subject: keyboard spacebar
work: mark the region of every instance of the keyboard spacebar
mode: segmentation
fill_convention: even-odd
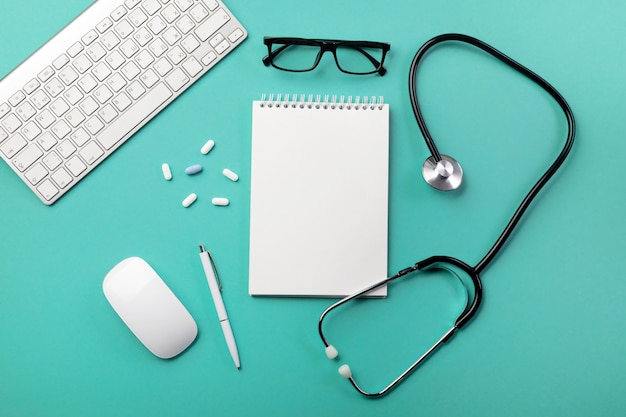
[[[111,148],[141,123],[170,97],[172,93],[163,83],[159,83],[123,114],[111,124],[104,129],[98,136],[97,139],[103,147],[107,150]]]

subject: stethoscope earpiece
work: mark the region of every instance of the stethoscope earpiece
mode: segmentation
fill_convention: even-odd
[[[438,190],[445,191],[455,190],[461,185],[463,177],[463,170],[459,163],[453,158],[445,154],[441,154],[441,160],[437,162],[433,156],[426,159],[422,168],[422,175],[427,183]]]

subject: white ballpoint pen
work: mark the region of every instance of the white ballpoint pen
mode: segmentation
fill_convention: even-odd
[[[209,252],[205,250],[204,246],[200,244],[200,257],[208,283],[213,300],[226,342],[233,360],[237,368],[240,369],[240,363],[238,350],[221,294],[221,281],[219,281],[219,275],[212,258]]]

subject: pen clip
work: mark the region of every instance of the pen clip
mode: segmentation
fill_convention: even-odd
[[[200,248],[201,252],[206,252],[207,254],[212,268],[217,281],[218,287],[221,292],[222,288],[222,282],[220,276],[213,258],[210,252],[211,251],[206,250],[203,245],[200,245]]]

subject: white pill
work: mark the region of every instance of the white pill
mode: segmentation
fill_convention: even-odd
[[[215,145],[215,142],[212,140],[208,140],[201,149],[201,153],[206,155],[207,154],[210,152]]]
[[[172,175],[170,167],[167,163],[163,163],[165,164],[162,164],[162,170],[165,180],[169,180],[168,181],[172,179]]]
[[[187,208],[188,207],[194,203],[197,199],[197,195],[194,193],[192,193],[184,199],[182,203],[183,207]]]
[[[223,171],[223,175],[224,175],[231,180],[235,182],[239,179],[238,175],[229,169],[224,169]]]
[[[228,206],[229,204],[229,200],[226,198],[213,198],[212,200],[212,204],[218,206]]]

